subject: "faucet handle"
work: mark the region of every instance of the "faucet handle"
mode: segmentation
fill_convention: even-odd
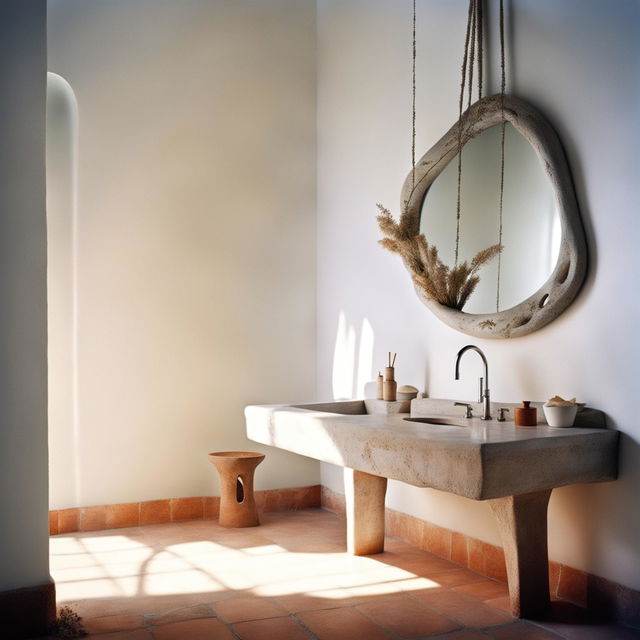
[[[472,407],[470,404],[466,403],[458,402],[454,402],[454,406],[462,406],[466,407],[465,414],[465,418],[469,419],[473,417],[472,411]]]
[[[509,409],[504,407],[500,407],[498,411],[499,411],[499,417],[498,415],[497,421],[502,422],[506,421],[506,419],[504,415],[504,412],[509,412]]]
[[[479,381],[479,398],[478,402],[481,403],[483,402],[484,390],[484,378],[480,376]]]

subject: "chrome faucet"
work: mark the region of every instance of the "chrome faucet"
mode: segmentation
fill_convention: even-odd
[[[461,358],[467,351],[472,350],[477,352],[480,356],[484,365],[484,382],[481,376],[479,380],[479,403],[482,403],[483,407],[483,414],[480,419],[487,420],[491,420],[490,409],[490,400],[489,383],[488,364],[486,358],[481,349],[474,345],[467,345],[458,352],[455,365],[455,380],[459,380],[459,365]]]
[[[461,406],[465,407],[465,419],[469,419],[473,418],[472,406],[470,404],[461,402],[454,402],[454,406]]]

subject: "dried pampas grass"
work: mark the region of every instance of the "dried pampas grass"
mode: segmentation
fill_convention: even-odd
[[[466,261],[452,268],[444,264],[439,258],[437,247],[429,245],[424,234],[412,234],[409,230],[415,227],[407,212],[402,217],[400,222],[396,222],[388,209],[378,203],[379,214],[377,220],[384,237],[379,242],[385,248],[400,255],[410,271],[414,282],[428,297],[447,307],[461,310],[475,289],[480,279],[477,273],[479,269],[502,251],[502,244],[496,244],[477,253],[470,264]]]

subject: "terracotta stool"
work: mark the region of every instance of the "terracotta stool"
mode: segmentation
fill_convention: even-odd
[[[253,481],[255,468],[264,460],[265,454],[252,452],[228,451],[208,453],[209,461],[215,465],[220,477],[220,485],[221,496],[220,505],[219,524],[228,527],[247,527],[260,525],[254,498]]]

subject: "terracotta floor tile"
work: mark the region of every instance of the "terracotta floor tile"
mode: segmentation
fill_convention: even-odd
[[[488,639],[494,640],[493,637],[479,630],[463,630],[465,631],[456,632],[442,636],[434,636],[429,638],[429,640],[490,640]]]
[[[101,640],[154,640],[150,632],[143,629],[141,629],[127,631],[101,634],[95,634],[93,633],[85,637],[90,639]]]
[[[386,553],[380,556],[380,562],[402,568],[416,575],[427,577],[437,573],[459,569],[459,567],[446,559],[440,558],[430,553],[415,549],[410,552],[396,553],[394,552]]]
[[[348,599],[356,598],[360,599],[364,596],[401,596],[403,591],[409,591],[420,588],[438,587],[437,583],[431,581],[426,578],[418,577],[404,571],[397,571],[393,574],[388,571],[369,571],[362,570],[349,573],[342,576],[336,575],[337,582],[344,591]]]
[[[414,593],[413,595],[432,609],[449,617],[464,625],[472,627],[485,627],[504,624],[513,620],[512,616],[487,605],[469,596],[450,590],[442,589],[440,590],[426,590]]]
[[[501,596],[503,597],[494,598],[486,600],[485,603],[505,612],[511,614],[511,605],[509,596]]]
[[[177,608],[193,606],[204,604],[201,600],[211,601],[212,595],[206,594],[174,594],[153,596],[145,595],[130,597],[71,599],[57,602],[70,605],[79,615],[86,619],[107,616],[152,615],[166,612]]]
[[[144,619],[140,616],[116,616],[118,615],[88,619],[84,619],[83,624],[87,632],[93,634],[136,629],[144,626]]]
[[[176,594],[191,598],[191,605],[211,603],[215,598],[209,598],[207,593],[221,589],[221,580],[210,576],[205,572],[197,568],[188,571],[174,572],[146,576],[144,584],[146,592],[153,595],[170,596]],[[247,582],[243,575],[237,582],[242,589]],[[230,578],[228,582],[233,583],[234,578]]]
[[[290,579],[260,585],[258,590],[260,596],[277,597],[289,595],[314,593],[323,592],[332,592],[337,589],[341,589],[341,583],[337,580],[335,576],[309,573],[305,575],[293,577]]]
[[[480,574],[467,569],[454,569],[454,570],[443,572],[430,574],[428,578],[444,587],[453,587],[486,581],[486,577]]]
[[[594,626],[586,633],[580,636],[579,636],[577,632],[569,636],[567,636],[573,640],[579,638],[582,640],[640,640],[640,629],[625,628],[612,625],[604,625],[596,629]]]
[[[531,624],[540,633],[547,632],[547,636],[542,635],[522,636],[511,636],[497,637],[501,640],[532,640],[547,640],[547,638],[555,640],[558,636],[564,639],[571,640],[640,640],[640,630],[621,627],[603,623],[581,624],[548,623],[543,622],[544,628]]]
[[[335,581],[336,586],[347,588],[352,587],[391,584],[397,589],[396,583],[406,580],[415,579],[417,576],[400,568],[375,563],[364,565],[357,565],[352,569],[341,571],[341,567],[337,564],[333,566],[333,571],[329,572],[328,579]]]
[[[225,625],[216,619],[199,619],[187,621],[178,622],[155,628],[153,632],[155,640],[235,640],[233,635]]]
[[[333,540],[319,536],[313,538],[305,539],[298,536],[289,537],[277,536],[273,537],[285,550],[293,553],[298,552],[327,553],[341,553],[346,552],[346,540]]]
[[[378,601],[386,600],[390,598],[397,598],[401,596],[406,589],[407,593],[411,592],[409,585],[402,581],[395,581],[391,582],[380,582],[347,588],[343,589],[345,596],[344,606],[351,606],[365,603],[373,600]]]
[[[213,607],[217,615],[226,622],[231,623],[269,618],[280,617],[287,611],[277,603],[266,599],[250,597],[248,598],[232,599],[217,603]]]
[[[309,611],[297,614],[296,618],[320,640],[389,640],[392,636],[358,611],[352,608],[337,609],[314,611]]]
[[[249,531],[245,530],[234,533],[228,536],[228,538],[224,543],[226,547],[234,549],[249,549],[255,547],[260,547],[269,545],[272,541],[257,531],[255,533],[253,527]]]
[[[455,587],[454,591],[466,594],[474,597],[480,600],[487,600],[503,596],[508,595],[508,586],[504,583],[491,580],[492,581],[483,581]]]
[[[413,577],[413,578],[404,580],[396,583],[396,586],[402,591],[409,595],[416,591],[421,591],[427,589],[437,589],[442,588],[441,584],[429,578],[419,577]]]
[[[415,600],[408,597],[403,597],[382,601],[374,602],[356,607],[361,612],[381,626],[403,638],[412,638],[449,632],[460,628],[460,625],[434,612]]]
[[[344,590],[333,590],[328,594],[321,592],[305,594],[293,594],[280,596],[271,598],[288,613],[293,614],[306,611],[313,611],[327,609],[336,609],[351,604]]]
[[[557,640],[561,637],[556,634],[526,622],[519,621],[498,629],[492,629],[491,634],[498,640]]]
[[[481,628],[505,624],[514,619],[509,613],[504,612],[482,603],[477,604],[458,611],[451,616],[462,624],[470,627]]]
[[[173,610],[166,613],[153,614],[146,617],[147,624],[151,625],[158,626],[180,621],[204,618],[215,617],[213,609],[208,605],[196,605],[196,606]]]
[[[309,640],[311,637],[299,624],[289,617],[273,618],[239,623],[233,625],[234,632],[244,640]]]

